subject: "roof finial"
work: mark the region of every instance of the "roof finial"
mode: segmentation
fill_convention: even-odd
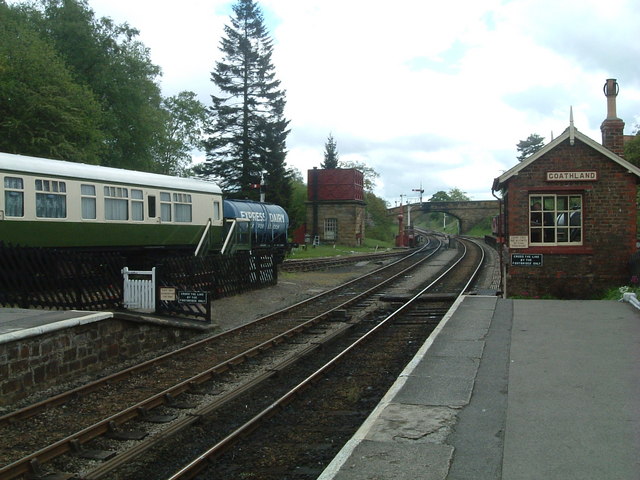
[[[570,145],[574,146],[575,140],[575,130],[573,117],[573,113],[572,106],[570,106],[570,122],[569,131]]]

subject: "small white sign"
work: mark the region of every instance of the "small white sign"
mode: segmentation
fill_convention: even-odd
[[[509,236],[509,248],[517,249],[521,249],[528,248],[528,236],[524,235],[511,235],[513,236]]]
[[[176,299],[176,288],[170,287],[160,287],[160,300],[163,301],[175,301]]]

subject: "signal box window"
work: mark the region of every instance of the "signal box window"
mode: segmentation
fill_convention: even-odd
[[[582,245],[583,241],[582,213],[583,207],[582,195],[560,195],[550,194],[548,195],[530,195],[529,202],[529,232],[530,244],[555,246],[562,245]]]
[[[35,181],[36,191],[36,216],[40,218],[66,218],[66,183],[61,181],[45,180],[38,179]]]
[[[4,177],[4,189],[5,215],[11,217],[24,217],[24,188],[23,179],[18,177]]]
[[[336,240],[337,236],[337,232],[338,222],[336,218],[325,218],[324,235],[325,240]]]

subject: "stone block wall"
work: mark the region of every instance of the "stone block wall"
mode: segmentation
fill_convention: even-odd
[[[114,319],[109,319],[11,342],[0,344],[0,405],[8,405],[39,391],[72,381],[83,375],[90,375],[131,360],[140,361],[143,356],[152,353],[157,353],[194,336],[194,331],[141,323],[130,322]]]
[[[362,202],[317,202],[317,211],[318,233],[321,243],[336,243],[341,245],[354,246],[361,245],[365,238],[365,204]],[[325,234],[325,219],[332,218],[337,219],[337,237],[334,239],[328,238]],[[307,226],[307,233],[313,237],[313,226],[314,218],[313,213],[314,203],[308,201],[306,214]]]

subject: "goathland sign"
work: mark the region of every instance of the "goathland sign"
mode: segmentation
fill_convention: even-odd
[[[597,181],[597,171],[566,171],[564,172],[546,172],[546,181]]]

